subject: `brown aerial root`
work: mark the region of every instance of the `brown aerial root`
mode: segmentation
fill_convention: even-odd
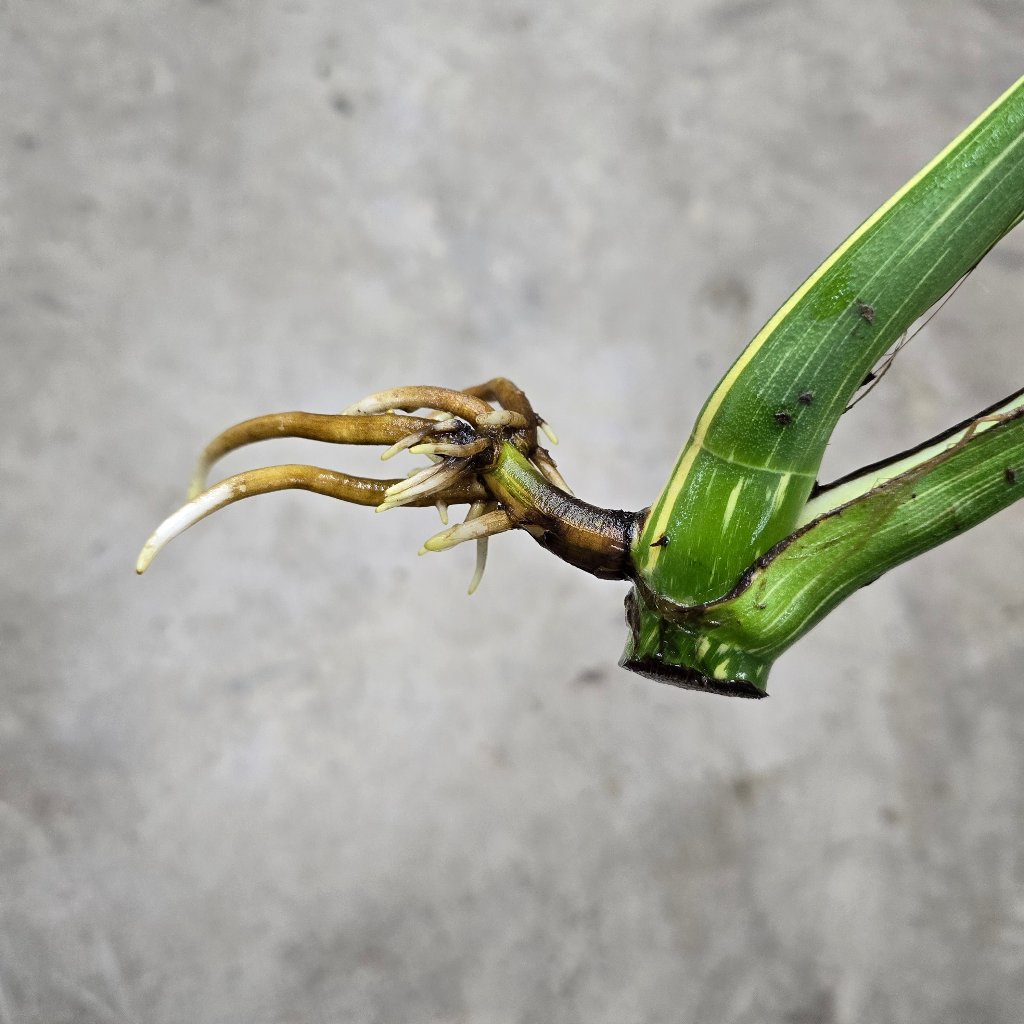
[[[421,432],[424,438],[432,431],[443,429],[437,421],[393,414],[370,416],[325,415],[300,412],[284,412],[257,417],[237,424],[224,431],[206,446],[197,465],[189,490],[189,498],[195,498],[204,490],[207,478],[214,463],[230,452],[256,442],[277,438],[301,438],[337,444],[371,445],[392,444],[395,450],[409,437]]]
[[[446,526],[449,505],[469,504],[466,520],[429,539],[421,552],[445,550],[467,540],[476,540],[477,561],[470,592],[479,584],[486,561],[488,537],[521,526],[497,500],[488,485],[487,474],[503,444],[512,444],[554,486],[570,493],[547,452],[536,444],[538,428],[554,439],[549,427],[533,410],[525,394],[506,378],[498,378],[462,391],[430,386],[408,386],[377,392],[348,407],[342,414],[326,415],[294,411],[255,417],[226,429],[204,448],[188,491],[189,501],[160,524],[146,543],[135,566],[141,574],[169,541],[213,512],[243,499],[285,489],[305,490],[383,511],[404,506],[436,506]],[[429,464],[402,479],[366,478],[308,465],[281,465],[244,471],[208,487],[206,481],[212,466],[226,454],[252,443],[283,437],[300,438],[338,444],[387,446],[381,457],[386,460],[404,451],[427,457]]]

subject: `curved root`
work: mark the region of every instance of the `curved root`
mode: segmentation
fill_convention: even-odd
[[[231,426],[204,448],[188,491],[189,501],[160,524],[142,549],[135,568],[141,574],[169,541],[215,511],[242,499],[285,489],[305,490],[361,505],[375,506],[378,513],[402,506],[436,506],[446,526],[449,505],[470,504],[466,520],[428,539],[421,552],[446,550],[465,541],[476,540],[478,557],[469,593],[478,587],[486,562],[488,538],[521,525],[498,502],[488,487],[487,472],[495,463],[500,445],[511,444],[557,487],[571,494],[548,453],[537,445],[538,428],[555,440],[546,422],[534,412],[525,394],[507,378],[497,378],[462,391],[430,386],[406,386],[374,393],[333,416],[295,411],[260,416]],[[241,472],[207,488],[206,481],[212,466],[226,454],[249,444],[280,437],[302,438],[335,444],[386,445],[381,458],[387,460],[404,451],[428,457],[431,464],[403,479],[366,478],[308,465],[280,465]]]

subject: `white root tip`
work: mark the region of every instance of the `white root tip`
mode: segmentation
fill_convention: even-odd
[[[520,413],[509,410],[497,410],[481,414],[476,417],[477,426],[496,427],[511,427],[515,429],[525,429],[528,425],[526,418]]]
[[[559,442],[557,436],[549,424],[542,418],[537,421],[540,428],[552,445],[557,445]]]
[[[228,484],[219,484],[190,501],[164,520],[153,533],[142,548],[136,563],[136,572],[140,574],[144,573],[158,553],[173,539],[190,527],[216,510],[225,506],[244,494],[244,488],[240,491]]]
[[[402,439],[381,453],[380,457],[381,461],[386,461],[392,458],[408,447],[407,439]]]
[[[482,580],[486,566],[488,549],[488,539],[485,537],[478,540],[476,546],[476,562],[474,572],[468,588],[467,593],[470,597],[474,594]]]
[[[341,415],[352,415],[385,413],[396,406],[395,397],[399,389],[390,389],[368,395],[342,410]]]

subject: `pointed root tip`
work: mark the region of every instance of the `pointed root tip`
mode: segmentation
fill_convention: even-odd
[[[158,551],[158,548],[148,541],[141,551],[137,559],[135,566],[135,571],[138,575],[142,575],[149,567]]]
[[[475,593],[483,578],[487,560],[488,546],[488,539],[485,537],[478,540],[476,546],[477,550],[476,555],[476,562],[473,574],[466,595],[471,596]]]
[[[416,431],[401,439],[381,453],[380,457],[381,461],[386,461],[413,445],[416,441],[423,433],[422,431]]]
[[[172,529],[168,520],[165,520],[148,539],[140,552],[135,565],[135,572],[139,575],[144,574],[156,557],[169,541],[179,534],[185,527]],[[180,512],[169,518],[180,518]]]
[[[538,424],[540,428],[552,445],[556,445],[559,443],[558,438],[548,422],[542,418],[539,417]]]
[[[424,548],[429,551],[444,551],[471,540],[485,540],[489,537],[506,531],[514,527],[506,512],[497,510],[485,513],[475,511],[478,507],[475,503],[464,522],[455,525],[429,538],[424,544]]]
[[[384,451],[380,456],[382,461],[386,461],[403,451],[411,448],[421,442],[434,433],[447,433],[456,428],[458,424],[454,422],[437,422],[435,425],[411,432]]]
[[[546,450],[538,448],[533,457],[532,461],[546,479],[556,487],[572,496],[573,492],[562,476],[550,455]]]
[[[447,530],[432,537],[425,541],[420,551],[421,555],[430,552],[439,552],[447,550],[454,546],[457,542],[453,542],[449,536],[449,531]]]
[[[467,460],[448,460],[438,462],[389,487],[385,492],[383,504],[386,508],[396,507],[427,499],[432,503],[439,498],[443,501],[446,490],[458,480],[466,468]],[[378,505],[378,511],[384,511],[382,507]]]
[[[140,574],[144,573],[158,553],[172,540],[190,527],[218,509],[245,495],[246,484],[233,485],[229,482],[221,482],[180,508],[165,519],[156,529],[145,543],[136,563],[136,572]]]

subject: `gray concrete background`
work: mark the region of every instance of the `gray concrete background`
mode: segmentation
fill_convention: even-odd
[[[771,700],[753,704],[674,690],[618,671],[624,587],[576,575],[521,536],[499,538],[478,596],[465,598],[472,553],[414,557],[435,524],[429,512],[373,514],[307,495],[273,495],[221,513],[176,542],[140,581],[131,566],[145,535],[181,498],[195,453],[227,423],[287,407],[330,412],[379,387],[412,381],[462,385],[502,373],[520,382],[561,433],[560,465],[579,494],[601,504],[640,508],[657,494],[701,401],[750,335],[831,248],[1021,73],[1024,9],[1016,2],[635,0],[163,2],[0,2],[0,458],[2,465],[0,624],[0,1022],[690,1022],[1020,1022],[1024,1002],[1024,557],[1019,508],[860,592],[776,666]],[[1018,233],[992,255],[839,432],[828,461],[835,472],[920,439],[1019,386],[1024,240]],[[367,455],[281,442],[237,455],[224,470],[293,459],[366,469]]]

